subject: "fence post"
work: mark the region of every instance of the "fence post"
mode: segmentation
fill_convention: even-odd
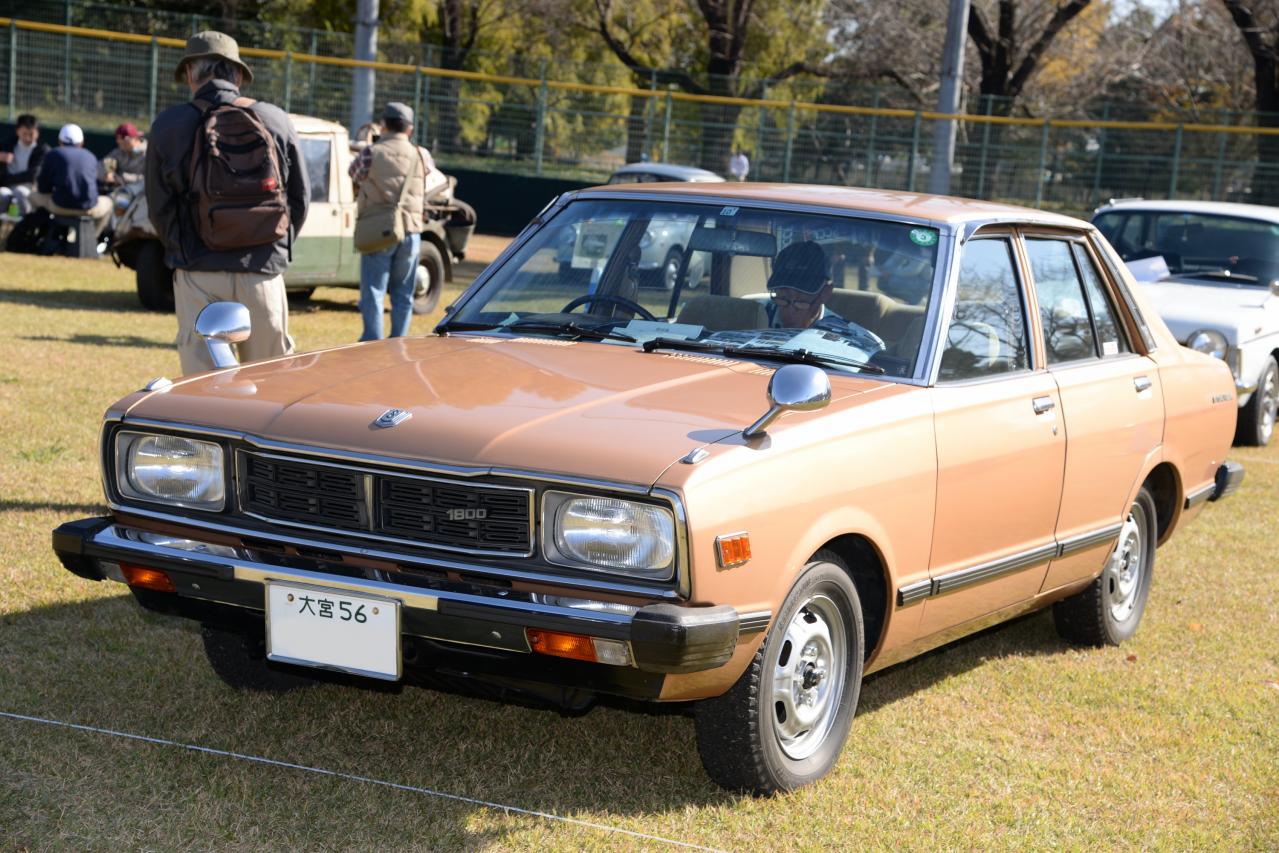
[[[765,127],[768,109],[762,105],[758,109],[758,117],[756,131],[756,140],[755,149],[751,156],[757,167],[756,171],[760,178],[764,178],[763,170],[766,159],[764,153]],[[768,87],[764,86],[761,90],[760,101],[768,100]]]
[[[291,113],[292,86],[293,66],[293,55],[291,50],[285,53],[283,108],[286,113]]]
[[[1179,123],[1176,131],[1173,156],[1168,195],[1170,199],[1175,197],[1177,188],[1182,150],[1183,132],[1183,125]]]
[[[673,100],[669,88],[666,94],[662,149],[662,155],[661,162],[669,162],[669,147]]]
[[[536,175],[541,176],[543,171],[543,162],[545,139],[545,128],[548,94],[546,66],[546,60],[542,58],[540,69],[540,81],[537,99],[537,107],[535,145],[535,153]]]
[[[157,114],[158,98],[158,67],[159,51],[158,38],[153,35],[151,40],[150,47],[149,92],[149,114],[152,121]]]
[[[314,100],[315,102],[316,82],[317,64],[314,58],[317,54],[318,49],[317,34],[313,29],[310,39],[309,53],[312,58],[310,62],[308,88],[308,115],[315,115]]]
[[[782,182],[789,182],[791,170],[793,147],[796,125],[796,102],[792,100],[789,106],[787,120],[787,134],[784,155],[783,173]]]
[[[422,66],[420,62],[414,68],[414,100],[413,104],[414,114],[414,139],[417,145],[423,145],[424,135],[424,125],[421,95],[423,79]],[[419,52],[419,60],[421,55]]]
[[[656,108],[656,95],[646,98],[645,109],[643,158],[650,158],[652,151],[652,132],[653,114]],[[651,69],[649,91],[656,92],[657,88],[656,69]]]
[[[71,36],[68,32],[64,38],[64,107],[71,112],[72,102],[72,83],[71,60],[72,47]],[[72,23],[72,11],[71,0],[64,0],[64,24],[69,28]]]
[[[919,143],[922,121],[922,112],[917,110],[914,116],[910,154],[908,162],[908,173],[907,190],[913,192],[916,188],[916,170],[918,158]]]
[[[1099,131],[1097,159],[1095,168],[1092,198],[1095,205],[1101,203],[1101,185],[1106,144],[1107,140],[1106,128],[1102,126]],[[1107,101],[1103,106],[1102,121],[1109,121],[1110,105]]]
[[[1214,171],[1214,178],[1212,200],[1221,200],[1222,196],[1221,186],[1222,180],[1222,174],[1226,152],[1227,136],[1226,132],[1220,132],[1218,150]]]
[[[873,114],[871,118],[866,160],[866,187],[876,187],[878,182],[877,173],[877,154],[876,150],[878,114]],[[872,106],[877,109],[880,104],[880,91],[876,87]]]
[[[9,29],[9,64],[8,73],[9,121],[16,121],[17,112],[16,107],[17,61],[17,31],[16,22],[11,19]]]
[[[986,175],[989,151],[989,141],[993,122],[988,121],[983,123],[982,139],[976,195],[979,199],[985,197],[985,189]],[[985,114],[988,118],[993,115],[993,96],[985,95]]]
[[[1036,190],[1035,207],[1040,207],[1043,203],[1045,178],[1044,174],[1047,168],[1047,154],[1050,124],[1050,119],[1045,119],[1042,126],[1039,155],[1038,168],[1036,179]]]

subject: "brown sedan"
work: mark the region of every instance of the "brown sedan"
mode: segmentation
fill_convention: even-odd
[[[1243,469],[1224,460],[1234,431],[1235,387],[1224,363],[1180,347],[1131,282],[1113,251],[1087,223],[1027,209],[938,197],[834,188],[720,184],[596,188],[558,199],[460,298],[434,333],[237,366],[231,346],[247,333],[237,305],[212,305],[199,325],[224,368],[174,381],[158,380],[110,408],[101,439],[110,516],[63,524],[53,543],[66,568],[87,578],[127,582],[142,606],[199,621],[212,667],[232,687],[281,689],[333,670],[369,679],[430,679],[441,672],[579,708],[601,693],[693,704],[700,755],[716,783],[761,794],[793,788],[825,775],[847,740],[863,675],[1014,615],[1051,605],[1061,635],[1081,644],[1117,644],[1134,633],[1150,593],[1155,549],[1203,507],[1237,488]],[[671,290],[639,287],[639,263],[650,221],[675,217],[693,222]],[[574,236],[566,276],[563,234]]]

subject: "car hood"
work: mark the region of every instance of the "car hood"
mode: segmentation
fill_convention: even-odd
[[[733,435],[765,413],[767,384],[773,370],[762,365],[681,352],[646,353],[630,347],[548,339],[465,336],[402,338],[299,355],[186,377],[167,388],[143,396],[127,408],[125,420],[150,419],[242,433],[275,441],[479,468],[511,468],[649,485],[673,462],[695,448]],[[848,399],[889,383],[832,373],[833,400]],[[411,416],[392,428],[379,428],[373,423],[389,409],[403,409]],[[787,429],[785,418],[771,429]]]
[[[1266,287],[1209,282],[1188,282],[1174,278],[1141,284],[1143,291],[1178,339],[1184,342],[1189,335],[1198,330],[1208,328],[1226,332],[1232,343],[1237,343],[1240,331],[1245,331],[1245,337],[1251,337],[1263,310],[1279,315],[1279,301],[1273,300]]]

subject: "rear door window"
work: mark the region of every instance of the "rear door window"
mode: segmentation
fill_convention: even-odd
[[[1095,357],[1098,353],[1084,289],[1072,255],[1071,243],[1064,239],[1031,239],[1025,241],[1038,301],[1048,365]]]

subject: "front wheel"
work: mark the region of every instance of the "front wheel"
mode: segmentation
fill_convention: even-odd
[[[835,765],[852,723],[860,691],[865,645],[859,597],[838,555],[823,550],[807,565],[787,597],[762,646],[743,675],[725,695],[699,702],[694,711],[698,750],[710,779],[727,789],[765,795],[792,790],[822,778]]]
[[[1258,386],[1248,403],[1239,410],[1236,437],[1236,444],[1255,446],[1266,446],[1273,435],[1279,403],[1279,368],[1274,357],[1270,356],[1266,360]]]
[[[1114,549],[1100,575],[1082,591],[1053,605],[1055,627],[1062,638],[1079,645],[1097,646],[1116,645],[1130,638],[1135,632],[1144,612],[1152,580],[1155,546],[1157,535],[1155,505],[1150,492],[1143,486],[1127,513]]]
[[[423,239],[421,243],[419,265],[416,272],[416,282],[412,309],[414,315],[423,315],[430,314],[439,302],[445,280],[445,266],[443,258],[438,249],[433,243]]]

